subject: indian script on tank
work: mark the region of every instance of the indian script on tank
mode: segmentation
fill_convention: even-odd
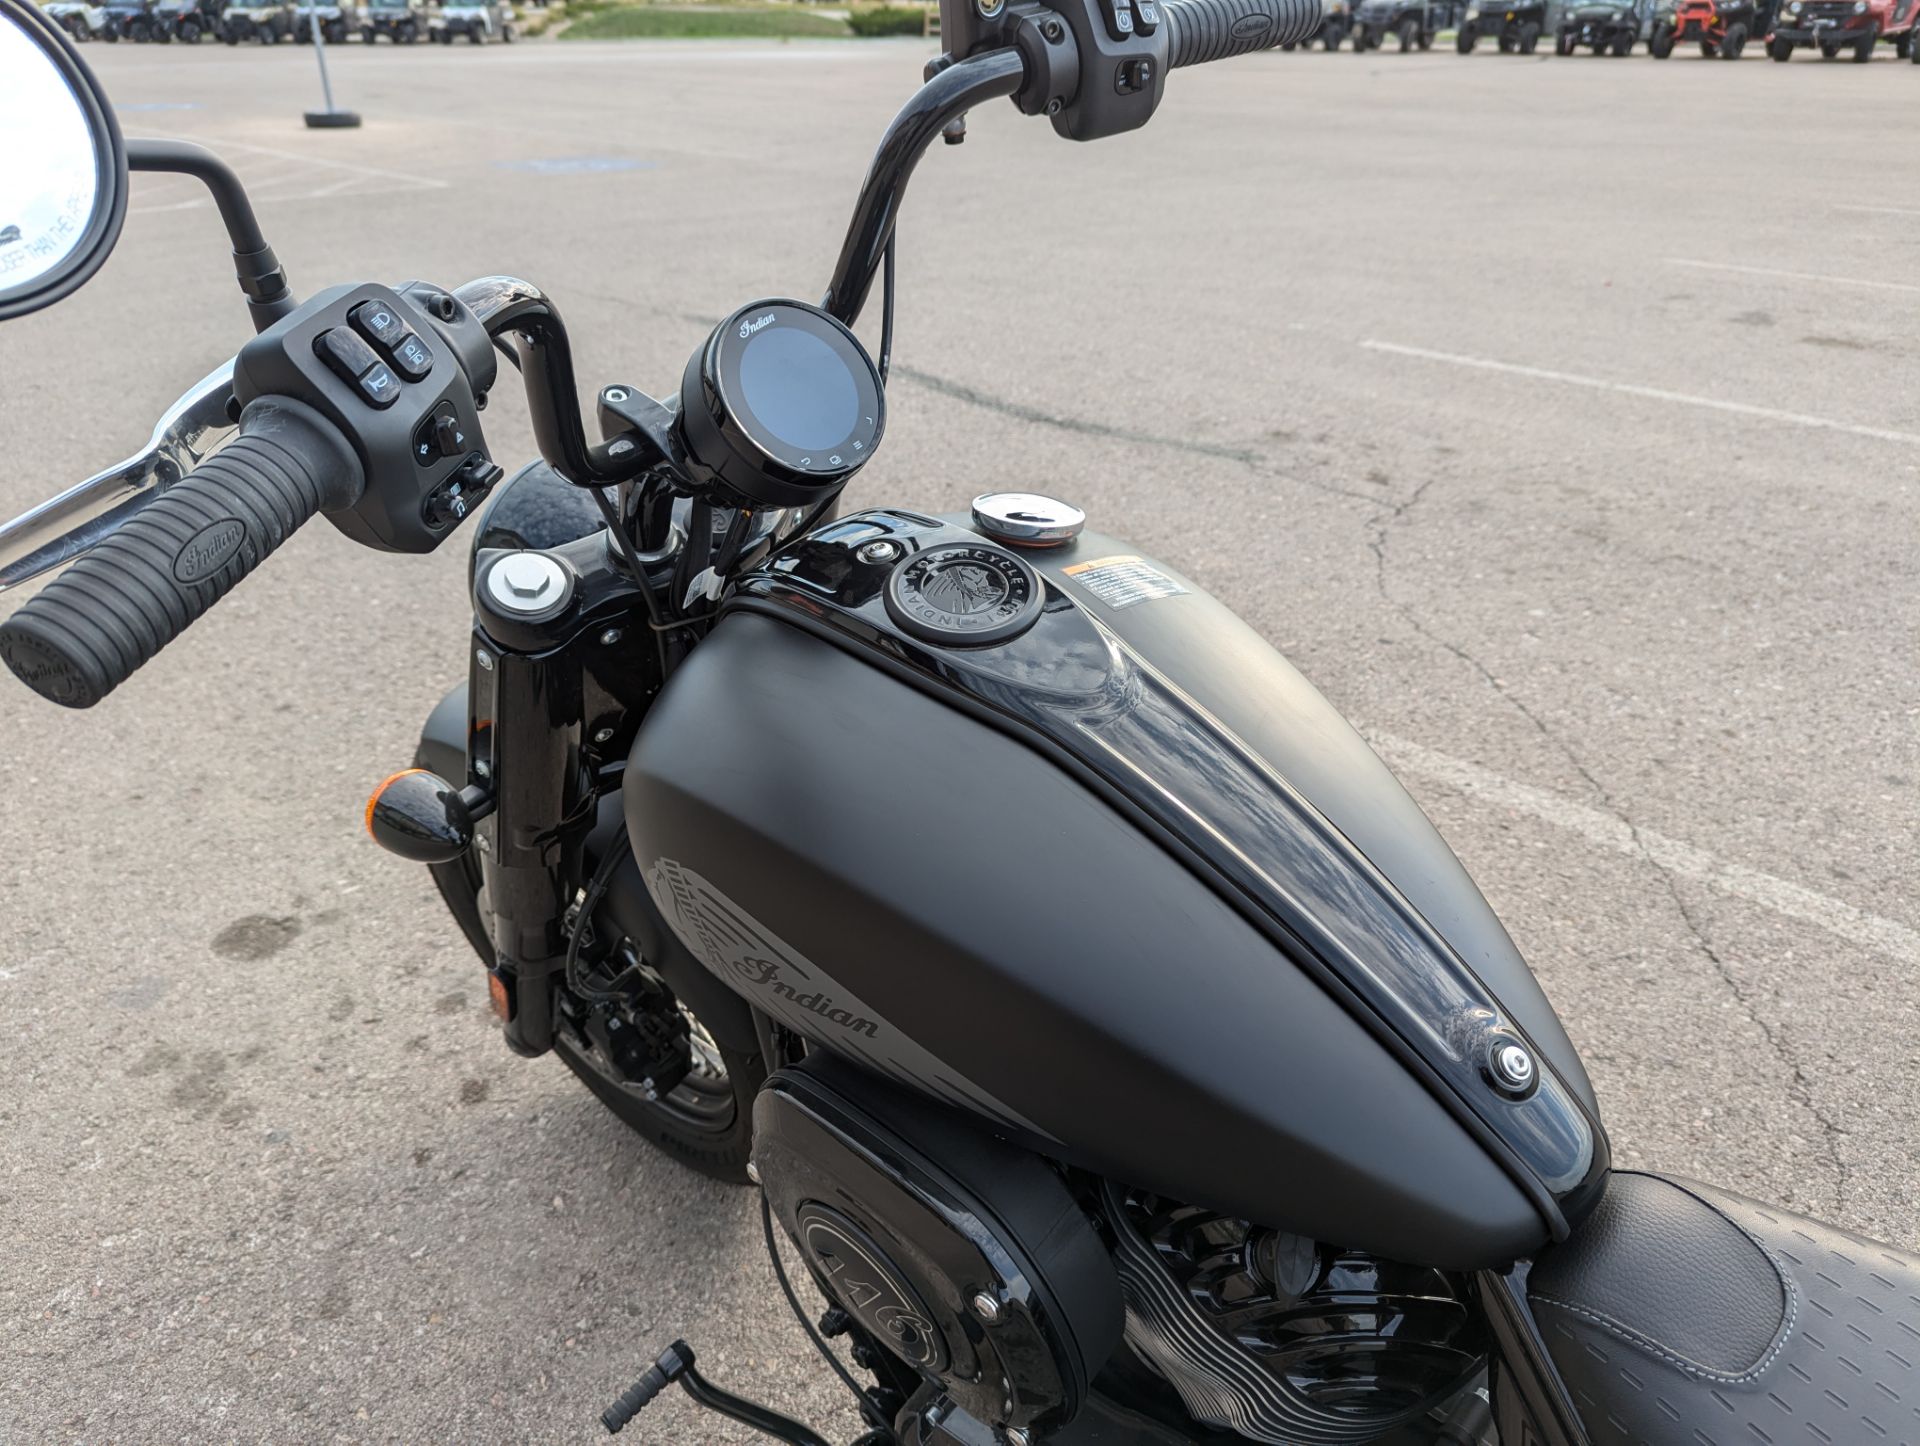
[[[1053,1137],[970,1082],[900,1032],[694,870],[662,856],[645,872],[648,889],[670,926],[703,965],[751,1003],[796,1032],[954,1107],[1001,1121],[1044,1139]]]

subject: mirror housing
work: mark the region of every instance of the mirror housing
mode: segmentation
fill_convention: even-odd
[[[0,141],[10,156],[0,176],[0,321],[25,314],[62,299],[92,277],[113,250],[124,220],[129,186],[125,147],[111,104],[67,35],[30,0],[0,0]],[[31,135],[15,129],[31,122]]]

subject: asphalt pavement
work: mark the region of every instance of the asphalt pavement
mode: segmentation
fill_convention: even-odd
[[[998,105],[923,165],[902,221],[897,359],[887,442],[848,500],[948,509],[989,488],[1051,490],[1219,592],[1363,725],[1480,880],[1586,1052],[1620,1161],[1676,1170],[1920,1247],[1920,807],[1920,384],[1920,175],[1910,147],[1920,70],[1907,65],[1516,58],[1272,54],[1170,77],[1162,112],[1143,133],[1080,147]],[[101,708],[76,716],[0,688],[0,1239],[0,1441],[590,1441],[599,1409],[676,1336],[691,1340],[716,1379],[851,1436],[841,1401],[771,1289],[751,1197],[706,1183],[633,1142],[555,1060],[518,1061],[497,1042],[478,969],[420,872],[374,849],[358,820],[368,786],[408,761],[421,718],[463,668],[463,555],[378,556],[315,524]],[[713,320],[753,296],[820,292],[872,147],[930,50],[911,42],[335,49],[334,88],[362,130],[304,131],[319,85],[306,49],[89,47],[130,133],[200,139],[235,162],[296,285],[519,273],[547,288],[568,315],[584,384],[668,389]],[[172,397],[246,340],[215,215],[189,181],[140,177],[119,252],[82,294],[0,332],[0,513],[11,514],[128,452]],[[672,1398],[634,1429],[647,1442],[753,1441]],[[531,453],[523,406],[502,386],[486,421],[504,461]]]

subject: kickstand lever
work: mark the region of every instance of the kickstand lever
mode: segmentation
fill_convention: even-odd
[[[793,1446],[832,1446],[825,1439],[802,1424],[769,1409],[718,1388],[695,1370],[695,1351],[684,1341],[677,1341],[658,1357],[654,1365],[602,1415],[602,1423],[611,1435],[619,1432],[669,1384],[677,1381],[688,1396],[704,1408],[736,1419],[764,1434]]]

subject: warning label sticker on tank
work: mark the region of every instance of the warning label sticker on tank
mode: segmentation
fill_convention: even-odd
[[[1063,572],[1112,609],[1120,609],[1151,600],[1184,594],[1188,591],[1172,578],[1138,556],[1119,555],[1076,564],[1065,568]]]

